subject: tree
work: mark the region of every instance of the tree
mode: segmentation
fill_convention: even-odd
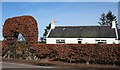
[[[51,23],[50,22],[48,26],[45,27],[48,29],[49,31],[51,27]]]
[[[44,30],[43,37],[40,38],[41,42],[44,43],[46,42],[46,37],[51,27],[51,23],[50,22],[48,26],[46,26],[46,28]]]
[[[113,20],[117,22],[116,19],[117,21],[116,16],[113,15],[111,11],[109,11],[106,15],[106,20],[107,18],[106,22],[111,26],[112,26],[112,22]]]
[[[111,11],[110,10],[107,14],[103,13],[102,15],[101,13],[100,21],[102,22],[97,22],[102,26],[112,26],[112,22],[113,20],[116,21],[117,24],[117,20],[116,16],[113,15]]]
[[[44,37],[40,37],[40,42],[38,43],[45,43],[45,38]]]
[[[45,30],[44,28],[45,33],[44,31],[43,36],[45,36],[46,37],[51,27],[51,23],[49,23],[48,27],[47,25]]]
[[[97,22],[102,26],[108,25],[106,23],[106,16],[104,12],[102,15],[101,13],[101,19],[100,17],[101,22]]]

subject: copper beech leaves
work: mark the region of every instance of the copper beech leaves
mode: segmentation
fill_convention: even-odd
[[[38,56],[40,59],[47,58],[47,59],[57,61],[55,60],[59,61],[70,62],[81,63],[85,63],[87,62],[92,63],[107,64],[112,64],[119,63],[120,61],[120,44],[38,44],[36,48],[35,47],[33,48],[37,50]]]
[[[16,17],[10,18],[6,19],[6,20],[3,26],[3,31],[2,29],[3,33],[3,36],[4,38],[2,46],[3,47],[3,51],[6,49],[7,50],[10,46],[11,45],[17,47],[18,45],[18,35],[20,32],[25,39],[25,45],[31,47],[33,47],[35,43],[36,45],[38,42],[38,32],[37,21],[31,16],[18,16]],[[6,48],[4,48],[5,46]]]

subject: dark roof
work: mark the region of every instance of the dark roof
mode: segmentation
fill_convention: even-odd
[[[116,38],[115,31],[115,29],[113,29],[109,26],[57,26],[57,28],[56,26],[54,30],[53,28],[48,36],[50,38]]]

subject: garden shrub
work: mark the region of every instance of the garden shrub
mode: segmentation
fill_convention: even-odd
[[[57,61],[61,61],[71,63],[93,63],[97,64],[95,63],[100,64],[113,64],[120,65],[120,44],[39,44],[37,48],[37,52],[38,52],[40,58],[42,59],[43,57],[45,58],[49,58],[50,60]]]

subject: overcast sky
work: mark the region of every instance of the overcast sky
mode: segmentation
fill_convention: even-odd
[[[64,25],[69,26],[67,25],[72,26],[70,25],[75,26],[86,26],[91,25],[89,26],[94,26],[98,25],[98,21],[99,21],[100,14],[105,13],[106,13],[110,10],[112,11],[114,15],[118,16],[118,3],[116,2],[3,2],[2,5],[2,20],[1,25],[3,25],[5,20],[8,18],[16,16],[26,15],[30,15],[34,17],[37,20],[39,32],[39,39],[43,34],[44,30],[47,24],[48,25],[50,23],[52,18],[55,18],[57,22],[56,21],[56,25],[62,25],[60,26]],[[2,34],[0,34],[0,39],[4,39],[2,37]],[[2,32],[2,28],[1,30],[0,32]],[[3,0],[6,1],[8,0]],[[67,1],[69,0],[65,0]],[[75,0],[77,1],[79,0]],[[1,2],[0,4],[1,6]]]

